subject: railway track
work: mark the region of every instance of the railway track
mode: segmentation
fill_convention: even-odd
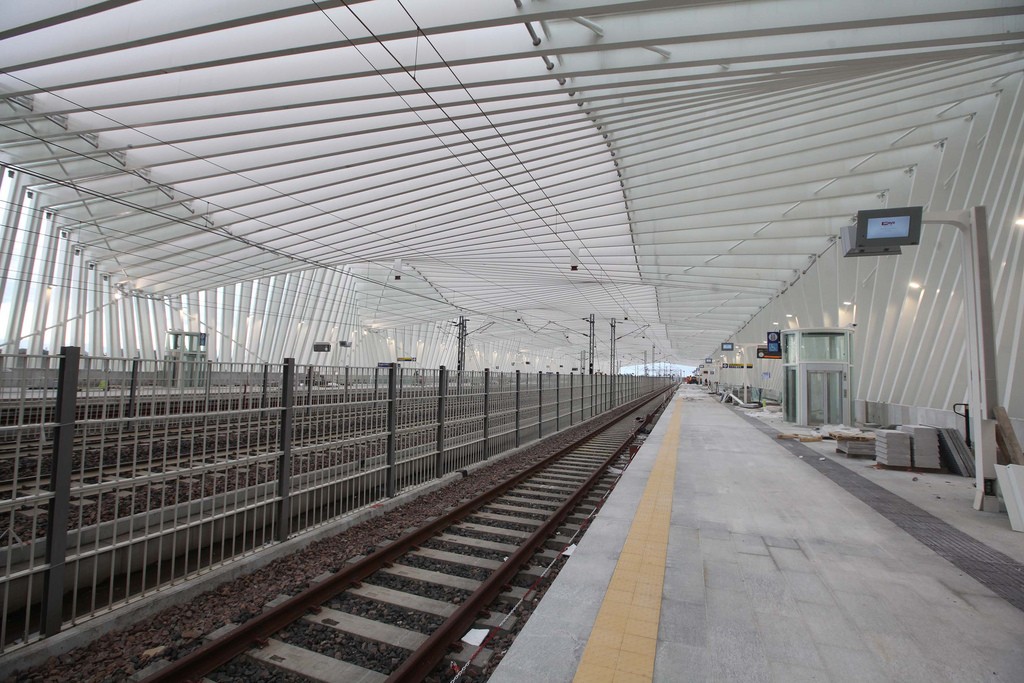
[[[538,572],[529,565],[549,565],[584,522],[577,512],[583,501],[615,478],[608,468],[628,462],[628,446],[665,399],[662,394],[600,430],[563,449],[525,471],[354,562],[294,596],[280,598],[273,607],[239,625],[227,625],[223,633],[189,655],[167,665],[146,679],[147,683],[214,680],[351,681],[422,681],[450,661],[451,671],[482,663],[491,655],[486,646],[453,652],[469,628],[482,628],[492,634],[517,618],[510,613]]]
[[[101,478],[114,479],[185,468],[197,464],[229,463],[277,446],[278,432],[277,416],[266,409],[200,415],[177,415],[122,421],[110,424],[85,425],[73,440],[73,480],[96,484]],[[41,429],[20,433],[12,440],[0,439],[0,500],[16,498],[19,487],[35,490],[39,479],[49,477],[52,447],[52,430]],[[349,437],[362,433],[372,440],[373,434],[366,431],[368,426],[381,428],[385,424],[386,410],[382,405],[369,402],[312,406],[316,408],[349,409],[353,415],[325,421],[318,413],[300,414],[293,427],[293,448],[303,448],[322,443],[324,432]],[[408,412],[404,417],[412,421],[421,421],[433,416],[433,408]]]

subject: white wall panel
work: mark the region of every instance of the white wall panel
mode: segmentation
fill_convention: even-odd
[[[757,314],[734,338],[740,342],[763,341],[763,333],[786,313],[792,313],[802,328],[856,323],[854,338],[855,360],[855,395],[864,418],[864,405],[871,406],[866,416],[874,420],[912,420],[957,424],[950,411],[953,403],[966,401],[968,389],[961,261],[962,237],[954,227],[925,225],[920,246],[904,248],[902,256],[837,259],[834,248],[811,267],[799,280]],[[1024,317],[1024,230],[1015,220],[1024,216],[1024,97],[1020,72],[1000,79],[1000,92],[974,98],[955,107],[963,114],[955,130],[947,128],[948,137],[923,149],[914,166],[911,185],[897,188],[879,186],[886,206],[921,205],[927,210],[958,210],[981,204],[988,210],[999,403],[1007,408],[1019,432],[1024,430],[1024,365],[1020,362]],[[770,391],[782,390],[774,372],[771,381],[757,381]],[[849,314],[842,314],[844,300],[854,302]],[[911,281],[921,284],[920,290],[908,288]]]

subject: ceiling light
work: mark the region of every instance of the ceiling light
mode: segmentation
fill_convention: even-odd
[[[1016,225],[1024,227],[1024,217],[1023,217],[1016,219]]]
[[[843,304],[843,305],[848,306],[853,305],[853,302],[848,301],[844,301]]]
[[[785,317],[790,318],[794,317],[793,316],[792,314],[785,314]]]
[[[913,281],[909,282],[908,287],[916,290],[921,288],[921,284],[920,284],[916,282]]]
[[[776,321],[774,321],[770,324],[774,325],[778,325],[780,324]]]

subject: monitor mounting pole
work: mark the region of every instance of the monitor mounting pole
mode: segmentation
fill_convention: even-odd
[[[1000,511],[995,493],[996,436],[993,411],[998,401],[990,263],[990,249],[987,233],[987,219],[984,207],[977,206],[964,211],[924,212],[921,224],[943,224],[956,226],[964,236],[963,259],[964,280],[966,285],[965,306],[967,317],[967,341],[969,360],[969,397],[971,408],[971,431],[975,438],[974,448],[976,479],[974,509],[995,512]]]

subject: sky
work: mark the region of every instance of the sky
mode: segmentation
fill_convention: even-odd
[[[651,370],[649,374],[662,375],[660,374],[686,375],[691,374],[695,367],[676,364],[659,362],[650,366]],[[644,364],[636,364],[638,365],[624,366],[620,367],[620,374],[639,375],[644,375]]]

